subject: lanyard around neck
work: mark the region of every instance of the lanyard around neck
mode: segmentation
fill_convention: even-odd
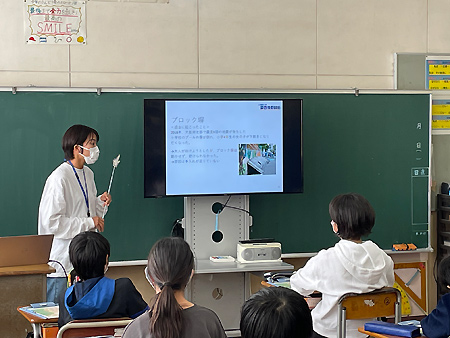
[[[84,197],[87,208],[87,217],[90,217],[90,213],[88,197],[87,181],[86,180],[84,168],[83,169],[83,173],[84,177],[85,185],[86,190],[85,191],[80,180],[79,176],[76,171],[74,166],[73,165],[70,160],[68,160],[69,164],[70,164],[77,179],[82,192]]]

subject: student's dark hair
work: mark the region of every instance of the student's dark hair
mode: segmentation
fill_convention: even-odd
[[[99,140],[99,136],[98,132],[94,129],[90,127],[83,125],[73,125],[66,131],[62,139],[62,148],[64,152],[65,158],[66,160],[70,160],[74,158],[73,154],[73,150],[75,145],[81,145],[85,142],[89,135],[94,134],[97,139],[97,143]]]
[[[329,205],[329,212],[331,219],[338,225],[338,234],[341,238],[349,240],[355,239],[359,239],[363,236],[370,234],[375,222],[375,211],[366,198],[359,194],[355,193],[348,193],[339,195],[333,198]]]
[[[450,256],[446,256],[439,264],[438,271],[438,281],[441,285],[444,290],[448,290],[447,286],[449,286],[450,284]]]
[[[309,338],[312,333],[312,320],[310,311],[306,302],[300,294],[290,289],[279,287],[271,287],[262,289],[250,297],[244,304],[241,311],[240,329],[242,338]]]
[[[188,244],[181,237],[166,237],[156,242],[150,251],[148,259],[148,271],[150,276],[161,290],[153,299],[150,306],[150,332],[153,338],[176,338],[181,337],[183,326],[183,322],[182,309],[175,299],[174,290],[184,290],[190,278],[194,265],[194,259],[193,254]]]
[[[99,233],[90,231],[86,231],[79,234],[73,238],[69,246],[69,257],[76,273],[82,280],[103,276],[107,258],[110,254],[110,245],[107,239]]]

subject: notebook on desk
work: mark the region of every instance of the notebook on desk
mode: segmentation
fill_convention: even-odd
[[[31,265],[44,264],[48,263],[51,248],[54,235],[28,235],[26,236],[22,236],[0,237],[0,267]]]

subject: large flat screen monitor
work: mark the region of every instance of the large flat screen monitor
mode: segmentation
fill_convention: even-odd
[[[144,99],[144,197],[181,196],[268,193],[303,193],[302,148],[302,99]]]

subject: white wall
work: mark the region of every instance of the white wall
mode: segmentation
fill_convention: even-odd
[[[169,4],[102,1],[88,1],[86,5],[87,29],[87,45],[74,46],[60,45],[26,45],[24,33],[24,2],[17,0],[1,0],[0,28],[3,33],[0,46],[0,86],[103,87],[186,88],[220,88],[343,89],[352,87],[382,89],[393,89],[393,52],[433,53],[448,53],[450,49],[450,22],[446,19],[450,8],[450,2],[445,0],[197,0],[169,0]]]

